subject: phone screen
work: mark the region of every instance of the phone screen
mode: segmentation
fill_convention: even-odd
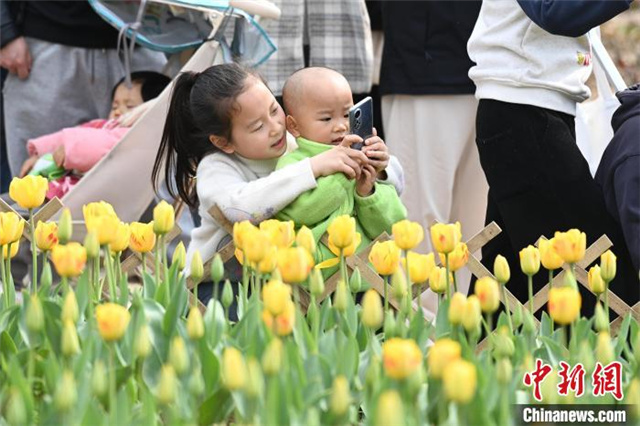
[[[361,137],[363,141],[372,136],[373,136],[373,106],[371,97],[367,97],[355,105],[349,110],[349,115],[350,133],[355,134]],[[361,143],[351,145],[351,148],[361,150],[364,144]]]

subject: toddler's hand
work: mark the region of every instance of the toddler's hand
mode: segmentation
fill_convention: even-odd
[[[65,157],[65,152],[64,145],[61,145],[57,148],[56,148],[52,154],[53,158],[54,161],[57,166],[62,167],[64,163]]]
[[[316,178],[329,175],[340,172],[344,173],[349,178],[359,178],[361,174],[361,165],[367,163],[367,158],[362,152],[339,145],[331,149],[315,156],[310,159],[313,172]]]
[[[388,148],[382,139],[377,136],[375,128],[374,131],[374,136],[366,139],[364,143],[366,145],[362,148],[362,152],[366,155],[369,160],[368,163],[374,167],[377,173],[379,173],[385,170],[389,162]]]
[[[366,164],[362,168],[362,172],[356,183],[356,191],[360,197],[365,197],[371,195],[373,192],[376,179],[376,172],[373,166]]]
[[[21,178],[25,176],[30,172],[37,161],[38,161],[39,157],[36,155],[29,157],[23,164],[20,171],[19,176]]]

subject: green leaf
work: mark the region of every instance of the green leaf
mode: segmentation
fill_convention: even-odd
[[[8,357],[17,353],[17,348],[13,340],[5,329],[0,335],[0,353]]]
[[[201,338],[201,344],[199,345],[200,353],[200,360],[202,364],[202,371],[205,384],[205,394],[209,394],[214,391],[215,388],[220,385],[221,376],[220,375],[220,362],[216,356],[206,343]]]
[[[163,321],[163,330],[166,336],[172,336],[174,333],[176,324],[178,319],[184,312],[185,308],[187,305],[187,291],[183,276],[177,282],[173,282],[170,284],[173,288],[170,300]]]
[[[627,313],[620,327],[617,337],[617,341],[615,347],[614,353],[616,358],[619,358],[623,350],[627,344],[627,338],[629,334],[630,326],[632,317],[630,313]]]
[[[90,296],[89,295],[89,287],[90,289],[89,276],[90,268],[87,267],[78,279],[78,282],[75,289],[77,302],[78,306],[78,310],[82,317],[88,305]]]
[[[143,272],[143,294],[144,298],[149,298],[151,299],[155,298],[156,292],[157,291],[155,278],[151,276],[148,272]]]
[[[449,334],[450,334],[450,324],[448,320],[448,313],[450,300],[446,299],[442,299],[439,304],[436,320],[436,338],[438,339]]]
[[[205,326],[205,339],[209,344],[211,348],[215,348],[220,341],[226,328],[226,320],[224,314],[224,309],[222,305],[219,301],[212,298],[209,302],[203,318]]]
[[[233,409],[231,394],[225,388],[220,388],[203,402],[200,406],[198,412],[198,424],[203,425],[210,425],[214,423],[221,423],[225,421]]]

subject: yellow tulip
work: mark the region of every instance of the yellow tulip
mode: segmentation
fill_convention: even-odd
[[[432,270],[435,268],[435,261],[433,252],[425,255],[417,253],[412,251],[408,251],[406,259],[402,259],[403,266],[405,266],[408,260],[410,280],[412,284],[418,284],[423,283],[428,280]]]
[[[9,250],[9,245],[6,245],[2,246],[3,253],[4,259],[10,258],[14,258],[17,254],[19,250],[20,241],[15,241],[17,242],[12,243],[10,253]]]
[[[475,333],[479,328],[481,323],[482,317],[481,307],[479,299],[476,295],[471,295],[467,298],[465,307],[464,314],[462,321],[463,326],[467,332],[471,333]]]
[[[296,236],[296,242],[297,246],[303,247],[311,254],[315,254],[316,250],[316,243],[315,239],[311,230],[305,226],[302,226],[298,232]]]
[[[76,382],[72,371],[65,370],[58,381],[54,397],[55,408],[62,412],[67,412],[76,404],[78,396]]]
[[[279,315],[275,316],[271,315],[269,311],[265,309],[262,314],[262,320],[268,328],[274,331],[277,336],[285,336],[291,334],[295,325],[295,305],[290,299],[285,305],[283,312]]]
[[[234,223],[233,230],[233,238],[234,244],[237,250],[242,251],[244,248],[244,240],[246,235],[250,232],[257,229],[251,222],[247,221],[238,222]]]
[[[46,222],[38,221],[37,225],[35,229],[35,238],[38,249],[44,252],[51,250],[52,247],[58,243],[57,231],[58,225],[54,222]]]
[[[95,315],[99,332],[102,338],[106,341],[116,341],[122,338],[126,330],[130,320],[130,313],[125,307],[114,303],[104,303],[96,307]]]
[[[348,381],[344,375],[339,375],[334,379],[331,392],[330,405],[330,410],[332,414],[339,417],[345,415],[351,404],[351,396]]]
[[[252,230],[246,233],[243,238],[243,254],[247,259],[251,265],[258,263],[264,258],[271,244],[269,237],[266,232],[253,228],[248,228]]]
[[[468,261],[469,256],[469,252],[466,243],[458,243],[455,247],[453,251],[448,255],[449,269],[452,272],[454,272],[465,266]],[[439,253],[442,265],[446,265],[445,261],[446,259],[444,254]]]
[[[88,232],[93,232],[97,235],[99,244],[102,246],[107,245],[114,241],[121,223],[111,205],[105,202],[95,202],[83,206],[83,211],[86,227]]]
[[[361,234],[356,232],[351,244],[348,246],[342,249],[342,253],[345,258],[350,256],[354,254],[359,246],[361,242]],[[328,241],[328,247],[333,254],[339,257],[341,249],[333,244],[331,240]]]
[[[424,231],[422,227],[419,223],[410,221],[406,219],[396,223],[392,227],[392,232],[394,240],[398,248],[406,251],[414,249],[424,238]]]
[[[615,278],[616,272],[616,257],[611,250],[608,250],[600,256],[600,270],[602,278],[606,283],[611,282]]]
[[[173,256],[172,259],[172,263],[177,263],[178,265],[178,269],[181,271],[185,268],[186,264],[186,250],[183,242],[181,241],[180,241],[174,250]]]
[[[443,338],[436,341],[431,347],[427,355],[427,360],[430,376],[436,379],[441,379],[447,365],[461,357],[461,347],[459,343],[449,338]]]
[[[602,279],[600,266],[596,265],[589,269],[588,276],[588,282],[590,290],[594,293],[598,295],[605,292],[606,288],[605,281]]]
[[[115,211],[112,205],[103,201],[98,202],[92,202],[87,204],[83,206],[83,216],[86,222],[88,217],[97,216],[117,216]]]
[[[499,285],[493,278],[486,276],[477,280],[475,287],[475,293],[479,300],[483,312],[492,313],[496,311],[500,305]]]
[[[437,266],[433,268],[429,277],[429,286],[432,291],[439,294],[442,294],[446,292],[447,288],[446,269],[442,267],[437,267]],[[450,278],[449,283],[453,283],[453,278],[451,272],[449,278]]]
[[[504,284],[509,281],[510,277],[510,268],[506,258],[501,255],[497,255],[494,261],[494,274],[497,280],[500,284]]]
[[[430,230],[432,243],[435,250],[439,253],[447,254],[452,252],[461,240],[461,227],[459,221],[454,224],[444,224],[438,223],[432,226]]]
[[[396,245],[394,241],[388,240],[390,241],[379,242],[379,241],[374,244],[369,255],[369,259],[378,274],[383,275],[391,275],[398,269],[400,261],[400,250]]]
[[[198,284],[202,279],[204,275],[204,267],[202,259],[199,250],[195,250],[192,256],[190,267],[190,277],[195,284]]]
[[[43,204],[48,187],[48,182],[46,178],[39,176],[28,175],[23,178],[13,178],[10,184],[9,193],[11,198],[23,208],[28,209],[32,209],[38,207]]]
[[[277,255],[277,261],[278,269],[284,281],[288,283],[300,283],[306,280],[311,270],[312,266],[309,262],[308,252],[303,247],[288,247],[290,248],[279,249]]]
[[[383,324],[383,309],[380,296],[377,291],[370,289],[365,294],[362,300],[362,307],[361,320],[363,325],[373,330],[377,330]]]
[[[571,287],[554,287],[549,292],[548,308],[551,318],[557,323],[561,325],[566,325],[571,323],[579,317],[581,305],[581,296],[578,290]]]
[[[443,380],[445,393],[448,399],[460,404],[465,404],[471,401],[475,395],[477,384],[477,373],[475,365],[462,359],[458,359],[447,366],[443,375]]]
[[[204,336],[205,329],[202,314],[197,306],[195,306],[190,309],[188,318],[187,319],[187,333],[188,337],[192,340],[198,340]]]
[[[554,236],[553,247],[561,258],[568,263],[575,263],[579,261],[584,257],[586,248],[586,234],[576,229],[572,229],[566,232],[556,232]]]
[[[452,297],[451,300],[448,313],[449,322],[453,325],[457,325],[461,324],[465,314],[465,309],[467,302],[466,296],[459,292],[455,292]]]
[[[134,354],[138,357],[142,359],[146,358],[151,352],[152,348],[152,340],[150,328],[147,324],[142,324],[139,328],[135,338],[134,345]]]
[[[241,352],[237,349],[233,347],[226,347],[223,352],[222,373],[223,383],[228,390],[232,391],[236,391],[244,388],[247,382],[247,369],[245,360]]]
[[[417,372],[421,368],[423,355],[420,349],[414,340],[410,339],[393,338],[386,341],[382,346],[383,354],[383,364],[386,375],[397,380],[401,380],[411,376]]]
[[[263,274],[267,274],[272,272],[276,269],[277,265],[277,246],[271,246],[267,251],[263,259],[259,263],[257,268],[259,272]]]
[[[72,242],[65,245],[55,245],[51,253],[51,258],[58,275],[65,277],[75,277],[81,274],[86,263],[87,257],[86,251],[84,247],[78,243]]]
[[[186,349],[184,340],[178,335],[173,338],[170,343],[169,352],[169,361],[176,373],[180,376],[184,374],[188,371],[190,363],[189,356]]]
[[[630,410],[633,417],[632,418],[636,420],[640,418],[640,379],[636,378],[633,378],[630,383],[627,389],[624,393],[625,397],[624,404],[630,406]]]
[[[154,249],[156,241],[156,235],[153,229],[153,222],[148,223],[132,222],[130,225],[130,232],[131,230],[129,245],[132,250],[139,253],[147,253]]]
[[[263,287],[262,292],[263,301],[265,309],[267,309],[271,315],[275,316],[279,315],[284,311],[291,299],[291,287],[278,280],[271,280]]]
[[[178,382],[174,368],[168,364],[162,366],[156,392],[156,396],[160,405],[170,405],[175,401]]]
[[[521,250],[519,253],[521,269],[523,273],[529,276],[535,275],[539,271],[540,265],[540,251],[535,247],[531,245]]]
[[[335,218],[327,228],[329,242],[339,249],[343,249],[352,245],[356,232],[356,225],[355,218],[346,215],[342,215]]]
[[[265,350],[262,357],[262,364],[264,373],[268,375],[273,375],[277,373],[280,369],[282,364],[283,350],[283,346],[282,342],[279,338],[275,338],[270,341]]]
[[[0,212],[0,245],[3,246],[17,241],[21,239],[23,233],[25,221],[20,216],[13,212]]]
[[[609,333],[605,331],[602,331],[598,333],[595,353],[597,361],[604,365],[608,365],[610,363],[615,360],[614,350]]]
[[[558,255],[554,247],[554,237],[550,240],[541,239],[539,243],[540,260],[543,266],[548,270],[555,270],[560,268],[564,263],[564,259]]]
[[[375,426],[382,426],[401,425],[405,424],[404,410],[402,400],[400,396],[396,390],[385,390],[379,397],[376,409]]]
[[[175,222],[175,213],[174,209],[172,205],[163,200],[155,206],[153,210],[153,220],[154,232],[159,235],[163,235],[168,233],[174,228]]]
[[[273,219],[267,220],[260,223],[260,230],[266,232],[272,244],[279,248],[286,248],[291,247],[295,239],[294,221],[280,221]]]
[[[128,248],[131,234],[129,225],[123,222],[120,222],[117,227],[115,235],[113,239],[109,244],[110,251],[113,253],[120,253],[124,251]]]

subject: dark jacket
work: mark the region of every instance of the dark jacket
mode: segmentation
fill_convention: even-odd
[[[101,18],[92,8],[86,0],[61,1],[57,0],[22,0],[16,1],[0,0],[1,14],[0,39],[3,46],[19,36],[25,36],[53,43],[84,48],[113,48],[117,46],[118,31]]]
[[[597,183],[601,186],[609,213],[621,224],[626,242],[636,271],[640,270],[640,83],[616,94],[622,105],[614,113],[612,120],[614,136],[604,152],[595,176]]]
[[[380,81],[381,94],[474,94],[475,86],[468,76],[468,70],[473,64],[467,53],[467,43],[476,22],[481,5],[480,0],[406,1],[387,0],[382,2],[382,15],[385,38]]]

